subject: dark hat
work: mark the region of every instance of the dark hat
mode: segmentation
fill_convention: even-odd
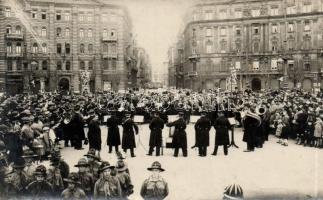
[[[234,184],[233,185],[227,186],[225,189],[224,193],[224,197],[227,199],[237,200],[241,199],[242,200],[243,198],[243,191],[241,187],[241,186]]]
[[[31,120],[31,118],[27,117],[23,117],[21,120],[24,122],[30,122]]]
[[[151,167],[150,168],[146,168],[150,171],[151,171],[155,169],[158,169],[160,171],[165,171],[161,166],[161,165],[158,161],[154,161],[156,162],[153,162]]]
[[[68,177],[68,178],[63,180],[68,183],[73,183],[79,185],[81,185],[81,182],[79,181],[78,174],[75,172],[71,172]]]
[[[116,168],[113,166],[111,166],[109,162],[105,161],[103,161],[100,166],[99,172],[102,173],[104,170],[109,169]]]
[[[92,148],[90,149],[89,149],[88,153],[85,155],[84,156],[93,158],[99,161],[100,161],[100,159],[97,155],[96,157],[96,150]]]
[[[116,153],[118,160],[122,160],[126,159],[122,154],[121,152],[116,152]]]
[[[93,109],[92,109],[88,111],[88,115],[95,115],[95,113]]]
[[[35,175],[41,175],[46,176],[47,175],[46,171],[46,167],[44,165],[40,165],[38,166],[37,166],[35,171],[34,174]]]
[[[79,111],[80,110],[80,106],[79,105],[75,105],[74,109],[75,111]]]
[[[124,160],[118,160],[116,166],[117,171],[120,172],[126,171],[128,169],[127,165],[122,161]]]
[[[86,159],[85,158],[81,158],[76,165],[73,166],[78,167],[88,167],[89,165]]]
[[[17,161],[16,159],[12,167],[16,169],[19,168],[24,168],[25,166],[25,160],[24,159],[20,157],[21,158],[17,158]]]
[[[34,158],[39,156],[36,154],[31,150],[29,149],[25,149],[27,150],[24,150],[22,157],[23,158]]]

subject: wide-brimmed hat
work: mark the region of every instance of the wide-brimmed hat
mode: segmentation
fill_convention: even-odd
[[[92,148],[90,149],[89,149],[88,153],[84,155],[84,156],[93,158],[99,161],[100,161],[100,157],[96,156],[96,150]]]
[[[156,162],[153,162],[151,167],[147,168],[150,172],[151,171],[157,169],[160,171],[165,171],[161,166],[161,165],[158,161],[154,161]]]
[[[39,156],[32,151],[33,150],[27,149],[25,151],[24,149],[23,155],[20,157],[25,158],[34,158]]]
[[[74,172],[71,172],[68,177],[69,178],[64,178],[63,180],[68,183],[73,183],[79,185],[81,185],[81,182],[79,181],[78,174]]]
[[[111,166],[109,162],[105,161],[103,161],[100,166],[99,172],[101,173],[105,170],[108,169],[112,169],[116,167],[112,166]]]
[[[76,165],[73,166],[78,167],[88,167],[89,165],[86,159],[85,158],[81,158]]]
[[[126,156],[125,158],[121,152],[116,152],[116,155],[118,160],[122,160],[126,159]]]
[[[238,200],[242,200],[243,198],[243,191],[240,185],[234,184],[233,185],[227,186],[225,189],[224,193],[224,197],[227,199]]]
[[[121,160],[119,160],[118,162],[117,160],[116,169],[119,173],[120,172],[126,171],[128,168],[126,164]]]
[[[20,157],[19,159],[18,157],[16,161],[15,159],[13,166],[12,167],[16,169],[19,168],[20,169],[25,167],[25,160],[24,159]]]
[[[36,175],[40,175],[45,176],[47,175],[46,171],[47,171],[45,166],[43,165],[39,165],[38,167],[37,165],[35,172],[32,174]]]

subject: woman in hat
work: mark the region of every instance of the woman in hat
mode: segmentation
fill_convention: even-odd
[[[161,165],[158,161],[154,161],[156,162],[153,162],[151,167],[147,168],[150,171],[152,171],[152,175],[147,179],[144,182],[141,188],[141,192],[140,193],[144,200],[161,200],[167,197],[169,193],[168,185],[166,181],[160,176],[160,172],[166,171],[161,167]]]
[[[81,187],[84,191],[88,197],[91,197],[93,192],[94,183],[94,179],[93,174],[90,174],[88,169],[89,165],[86,159],[85,158],[81,158],[75,166],[79,168],[78,174],[78,178],[81,183]]]
[[[46,174],[46,167],[43,165],[39,165],[34,173],[35,179],[35,181],[31,182],[26,188],[26,192],[28,197],[29,196],[33,198],[48,198],[52,196],[53,195],[53,191],[52,186],[49,182],[46,181],[47,172]]]
[[[130,176],[127,172],[128,168],[125,163],[121,160],[118,160],[116,165],[117,175],[116,175],[120,183],[122,192],[122,199],[126,200],[128,196],[129,196],[133,193],[133,189],[134,187],[132,184]]]
[[[101,175],[100,177],[95,184],[94,189],[94,199],[120,199],[121,197],[121,188],[119,180],[111,175],[112,170],[116,168],[114,166],[110,166],[109,162],[103,161],[100,167],[100,171]]]
[[[81,184],[78,179],[77,173],[73,172],[72,172],[67,179],[64,179],[64,180],[67,184],[68,185],[66,189],[61,193],[61,197],[65,200],[74,199],[81,200],[79,199],[84,200],[86,199],[86,195],[85,193],[80,187]]]

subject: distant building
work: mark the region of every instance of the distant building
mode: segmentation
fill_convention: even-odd
[[[312,0],[205,0],[193,5],[187,15],[185,26],[176,45],[177,55],[175,71],[177,86],[182,85],[186,88],[190,88],[195,90],[217,88],[219,87],[225,89],[229,80],[230,72],[233,67],[237,70],[237,84],[240,90],[250,86],[253,90],[270,89],[277,89],[283,87],[300,87],[309,91],[316,87],[323,87],[322,78],[323,66],[323,1]],[[283,76],[285,81],[279,82]]]
[[[131,71],[136,62],[133,52],[132,24],[126,9],[111,0],[38,0],[8,0],[1,1],[0,28],[0,88],[11,93],[19,93],[31,91],[47,91],[62,90],[80,92],[84,91],[82,87],[84,80],[81,76],[88,70],[90,92],[114,89],[113,90],[126,89],[131,86]]]

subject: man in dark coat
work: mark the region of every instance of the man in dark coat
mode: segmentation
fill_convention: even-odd
[[[162,145],[162,131],[164,127],[164,122],[159,116],[159,114],[156,110],[154,113],[154,116],[149,126],[150,130],[151,130],[150,134],[149,147],[149,151],[147,155],[151,156],[153,152],[154,147],[156,147],[156,156],[159,156],[160,154],[160,148]]]
[[[196,122],[194,127],[196,132],[196,136],[195,141],[196,139],[195,147],[198,147],[199,151],[199,156],[206,156],[207,154],[207,148],[209,145],[209,132],[211,128],[211,122],[207,116],[207,114],[204,110],[201,114],[201,118]]]
[[[181,148],[183,153],[183,157],[187,157],[187,138],[185,128],[186,130],[186,122],[184,118],[184,114],[183,112],[179,112],[179,119],[173,122],[169,123],[167,123],[167,127],[170,127],[175,126],[175,129],[172,142],[173,148],[175,149],[174,152],[174,157],[176,157],[178,156],[179,148]]]
[[[253,112],[253,110],[249,110],[243,120],[244,133],[243,137],[243,141],[247,143],[247,150],[246,148],[245,152],[253,152],[256,144],[256,135],[258,130],[259,130],[258,128],[261,124],[261,119],[258,115]]]
[[[82,142],[85,138],[84,125],[84,121],[82,116],[80,113],[80,106],[78,105],[76,105],[74,109],[74,113],[70,123],[71,123],[71,129],[74,142],[74,148],[78,150],[82,150]]]
[[[113,145],[115,147],[115,151],[118,152],[118,148],[121,143],[120,139],[119,126],[118,128],[119,123],[119,119],[117,118],[116,113],[117,112],[113,111],[110,118],[108,118],[106,124],[108,128],[107,144],[109,147],[109,153],[112,153],[112,149]]]
[[[74,145],[72,141],[72,132],[71,128],[72,129],[70,121],[71,121],[71,116],[69,112],[65,112],[64,115],[64,117],[60,124],[60,128],[62,129],[63,135],[63,136],[65,143],[64,142],[65,147],[68,147],[69,145],[69,141],[71,144],[72,147]]]
[[[88,113],[90,116],[88,126],[88,135],[89,145],[89,149],[94,149],[100,152],[101,148],[101,130],[99,124],[99,119],[97,115],[95,114],[94,110],[92,110]]]
[[[131,155],[131,157],[135,157],[134,150],[135,146],[136,148],[135,138],[135,134],[137,135],[139,131],[139,129],[137,125],[136,125],[131,117],[131,113],[126,113],[126,118],[124,122],[122,124],[123,128],[122,145],[122,150],[123,148],[124,152],[127,152],[127,149],[130,149]]]
[[[228,154],[229,136],[229,130],[231,126],[230,125],[229,121],[225,116],[222,110],[218,112],[218,117],[214,123],[214,127],[216,131],[215,139],[215,143],[214,152],[211,154],[215,156],[217,155],[218,147],[219,146],[223,145],[224,152],[224,156]]]

